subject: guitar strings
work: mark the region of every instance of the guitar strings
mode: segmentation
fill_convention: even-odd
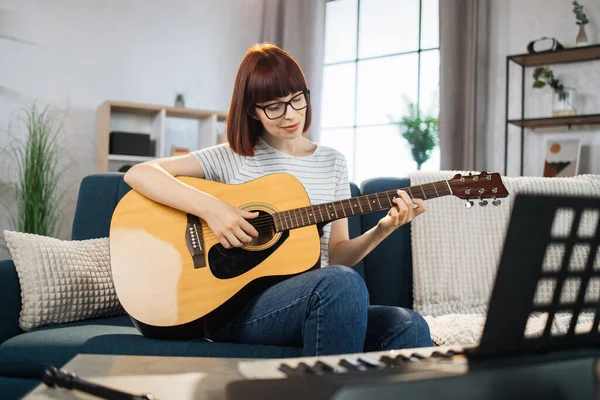
[[[348,214],[355,215],[350,201],[357,198],[362,210],[362,206],[369,207],[370,196],[374,197],[381,206],[380,200],[389,200],[390,194],[395,197],[396,190],[389,190],[391,191],[381,192],[338,201],[345,216],[339,218],[336,212],[337,219],[345,218]],[[291,225],[298,225],[298,227],[311,225],[319,223],[316,212],[312,208],[316,206],[322,219],[322,212],[319,207],[321,204],[304,207],[307,214],[306,208],[310,207],[314,215],[315,222],[310,222],[311,218],[307,215],[309,223],[305,225],[304,221],[304,217],[300,208],[293,210],[286,210],[278,212],[287,224],[288,218],[290,219]],[[416,192],[421,191],[425,198],[436,198],[440,196],[438,189],[443,190],[447,190],[447,181],[435,182],[431,184],[413,186],[400,189],[407,191],[411,198],[420,198],[412,195],[413,190]],[[246,219],[255,229],[260,230],[266,228],[275,229],[274,215],[262,215],[254,219]],[[215,236],[208,227],[208,236]],[[367,204],[361,204],[363,199],[367,199]],[[282,213],[288,211],[287,217]],[[348,207],[342,202],[347,201]],[[380,208],[380,210],[388,207],[388,206]],[[451,193],[444,193],[444,195],[451,194]],[[339,211],[336,206],[335,211]],[[438,184],[441,186],[436,188]]]
[[[275,225],[273,215],[262,215],[256,218],[247,220],[255,229],[260,230],[266,228],[275,228]],[[295,210],[286,210],[278,212],[287,223],[288,217],[291,221],[291,225],[307,226],[303,224],[305,218],[299,208]],[[339,201],[342,206],[341,211],[345,214],[344,217],[340,217],[337,219],[345,218],[349,214],[354,215],[352,204],[349,202],[353,199],[350,198]],[[370,195],[377,199],[380,204],[380,199],[389,200],[389,194],[395,195],[395,190],[362,196],[359,197],[368,201]],[[420,189],[424,192],[425,196],[423,197],[439,197],[438,191],[429,187],[421,187]],[[318,222],[317,213],[315,213],[313,208],[314,218],[315,222],[310,223],[311,218],[307,216],[309,222],[308,226]],[[287,218],[282,213],[286,211],[291,212]],[[418,185],[410,188],[412,190],[417,190]],[[359,199],[360,206],[368,207],[364,203],[363,205]],[[348,205],[343,204],[343,201],[348,201]],[[321,204],[308,207],[319,207]],[[322,214],[321,210],[317,208],[320,214]],[[409,188],[405,188],[403,189],[408,190]],[[294,219],[297,222],[294,224]]]
[[[304,224],[305,217],[309,222],[309,225],[320,222],[317,214],[314,209],[311,210],[314,215],[313,219],[316,221],[310,224],[311,217],[307,215],[306,217],[302,213],[301,208],[293,210],[285,210],[278,212],[285,220],[290,219],[293,225],[295,219],[296,221],[295,225],[300,225],[300,223]],[[257,229],[261,228],[274,227],[274,222],[273,215],[262,215],[253,219],[246,219]],[[338,217],[341,218],[345,218],[349,214],[354,217],[353,207],[349,200],[353,199],[347,199],[339,201],[342,206],[341,210],[345,217]],[[389,196],[386,192],[368,195],[363,199],[370,200],[367,196],[374,196],[380,205],[380,200],[386,200]],[[425,189],[426,197],[434,197],[434,193],[437,198],[438,192],[435,192],[428,188]],[[286,211],[291,212],[286,218],[282,213]],[[361,207],[367,207],[367,205],[361,203]],[[308,207],[318,207],[322,204],[311,206]],[[344,201],[348,201],[348,205],[342,203]],[[321,210],[317,208],[317,211],[321,214]],[[381,209],[389,207],[387,205]],[[337,207],[335,211],[340,211]],[[303,213],[308,213],[305,209]]]

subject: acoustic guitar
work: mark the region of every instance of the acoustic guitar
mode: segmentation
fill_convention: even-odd
[[[198,336],[211,320],[216,327],[259,291],[276,282],[318,267],[320,258],[320,228],[333,220],[389,209],[395,204],[391,200],[397,196],[396,190],[382,192],[311,206],[305,187],[293,175],[276,173],[242,184],[232,185],[191,177],[176,177],[181,181],[197,189],[208,193],[240,209],[259,212],[259,216],[249,221],[260,234],[250,243],[238,248],[227,249],[222,246],[205,222],[198,217],[150,200],[134,190],[130,190],[119,202],[114,212],[110,227],[110,251],[112,274],[117,295],[122,305],[140,331],[147,336],[163,338],[182,338]],[[470,206],[476,198],[484,206],[490,198],[495,206],[501,203],[499,199],[508,196],[499,174],[483,172],[476,175],[456,175],[453,179],[404,188],[409,196],[426,200],[451,195],[467,200]]]

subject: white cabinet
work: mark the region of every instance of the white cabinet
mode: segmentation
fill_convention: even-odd
[[[211,146],[224,141],[226,112],[144,104],[113,101],[106,101],[97,108],[96,135],[95,172],[116,172],[127,166],[155,158],[171,156],[173,147],[183,147],[192,151]],[[114,131],[149,134],[154,142],[154,153],[149,157],[121,154],[110,154],[109,150],[110,132]]]

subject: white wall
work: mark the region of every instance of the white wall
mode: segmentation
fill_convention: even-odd
[[[18,108],[35,100],[41,105],[51,104],[65,113],[64,143],[69,155],[65,160],[69,167],[64,184],[70,187],[65,204],[65,222],[62,237],[69,238],[79,181],[93,171],[96,109],[106,99],[172,105],[177,92],[184,92],[187,107],[227,111],[237,68],[247,48],[260,40],[263,0],[51,0],[0,0],[0,35],[16,37],[19,42],[0,37],[0,147],[6,144],[8,136],[6,130],[12,117]],[[0,182],[16,171],[5,155],[0,155]],[[7,228],[7,212],[0,208],[0,233]],[[6,187],[0,186],[0,200],[5,201],[10,197]],[[0,260],[9,255],[0,248]]]
[[[504,171],[505,101],[505,75],[506,55],[526,53],[526,46],[530,41],[544,36],[555,37],[565,46],[574,46],[578,31],[570,0],[490,0],[490,44],[488,120],[487,157],[490,170]],[[600,126],[575,127],[570,131],[565,127],[530,131],[526,130],[524,175],[541,176],[544,153],[544,141],[549,138],[581,137],[583,149],[579,173],[600,174]],[[576,88],[578,95],[578,113],[600,113],[600,61],[550,66],[565,85]],[[531,88],[533,67],[526,70],[526,117],[551,116],[551,90],[546,88],[540,90]],[[600,2],[596,0],[581,0],[582,4],[590,22],[586,27],[590,44],[600,44]],[[516,119],[520,117],[521,103],[520,91],[521,85],[521,68],[511,62],[509,117]],[[509,132],[509,164],[508,175],[518,175],[520,159],[520,128],[510,127]]]

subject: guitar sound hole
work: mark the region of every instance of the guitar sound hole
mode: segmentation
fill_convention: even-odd
[[[261,210],[252,210],[249,212],[259,212],[259,216],[249,221],[258,232],[260,236],[256,237],[253,237],[251,242],[247,246],[261,246],[271,241],[276,233],[275,228],[274,222],[272,216],[266,212]]]

